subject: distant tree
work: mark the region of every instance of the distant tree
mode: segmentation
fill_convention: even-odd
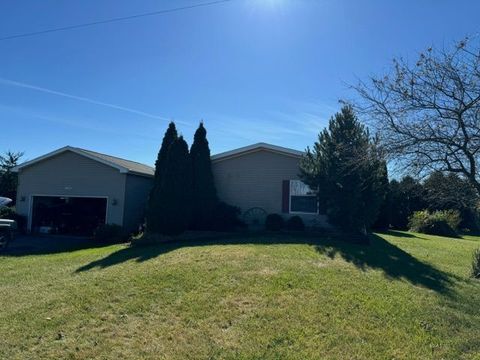
[[[147,210],[147,231],[155,233],[160,231],[159,227],[161,222],[160,216],[161,216],[159,207],[162,202],[160,191],[164,179],[167,156],[172,144],[178,137],[177,131],[174,123],[171,121],[165,133],[157,158],[155,165],[155,170],[154,183],[149,198]]]
[[[465,179],[453,173],[445,174],[441,172],[434,172],[426,179],[423,185],[424,187],[425,199],[428,209],[432,211],[441,210],[458,210],[460,214],[462,221],[460,225],[461,228],[467,228],[471,230],[479,230],[477,210],[479,205],[479,196],[471,184]]]
[[[386,162],[384,162],[380,180],[381,189],[381,193],[383,193],[383,199],[381,199],[381,204],[379,209],[377,218],[371,228],[382,230],[386,230],[390,227],[391,213],[391,205],[390,186],[389,182]]]
[[[384,76],[376,76],[353,87],[361,98],[358,109],[366,113],[381,136],[384,151],[415,174],[424,174],[433,171],[449,172],[459,174],[466,178],[480,195],[480,70],[480,41],[477,37],[474,41],[462,40],[449,50],[437,50],[430,48],[420,54],[417,62],[410,63],[402,59],[395,59],[390,73]]]
[[[417,180],[410,176],[406,176],[400,180],[402,181],[392,180],[389,185],[389,192],[388,197],[390,200],[390,225],[396,229],[407,230],[409,218],[415,211],[419,211],[425,209],[426,205],[424,198],[424,190],[422,184]]]
[[[209,144],[206,136],[207,132],[203,124],[201,122],[194,136],[194,140],[190,151],[190,155],[192,163],[192,213],[191,228],[197,230],[211,230],[214,222],[214,213],[218,203],[218,199],[213,176],[211,162]]]
[[[362,235],[362,239],[366,240],[367,231],[377,218],[380,206],[385,194],[385,184],[386,168],[385,163],[368,131],[358,120],[350,106],[344,106],[341,111],[331,118],[328,128],[323,130],[318,136],[318,140],[314,145],[313,150],[307,149],[307,153],[302,159],[300,167],[302,180],[313,188],[318,189],[319,199],[325,206],[329,221],[333,224],[345,230]]]
[[[155,232],[170,235],[180,234],[187,229],[190,220],[192,199],[191,194],[191,162],[189,154],[188,146],[181,135],[172,143],[168,152],[164,168],[162,171],[164,178],[158,192],[159,203],[155,205],[157,212],[157,217],[155,220]]]
[[[16,198],[18,182],[18,177],[17,173],[12,172],[12,169],[19,164],[19,160],[23,157],[24,153],[22,152],[17,152],[7,151],[4,155],[0,155],[0,196],[7,197],[13,200],[13,204],[16,202]]]

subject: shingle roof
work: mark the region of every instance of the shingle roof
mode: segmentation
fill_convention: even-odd
[[[265,150],[286,155],[300,158],[305,152],[289,148],[279,146],[266,143],[257,143],[251,145],[239,148],[221,153],[211,156],[212,161],[218,161],[231,158],[258,151]]]
[[[89,150],[76,147],[67,146],[19,165],[14,168],[13,171],[18,171],[23,168],[66,151],[71,151],[113,167],[124,173],[132,173],[147,176],[154,176],[155,170],[153,167],[137,162]],[[301,151],[265,143],[258,143],[255,144],[214,155],[211,158],[214,162],[223,160],[253,152],[263,150],[269,151],[299,158],[305,153]]]
[[[110,162],[119,166],[125,168],[130,172],[148,175],[154,175],[155,170],[153,167],[137,162],[121,158],[116,157],[109,155],[93,151],[80,148],[74,148],[80,151],[88,154],[94,157],[97,157],[107,162]]]

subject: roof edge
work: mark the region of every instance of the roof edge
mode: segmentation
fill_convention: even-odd
[[[257,143],[236,149],[224,152],[211,156],[211,161],[216,162],[243,155],[248,153],[255,152],[261,150],[266,150],[272,152],[299,158],[303,156],[305,152],[293,149],[270,144],[261,142],[262,143]]]
[[[95,161],[99,162],[116,169],[123,173],[128,173],[129,169],[125,167],[113,163],[87,153],[78,148],[70,146],[66,146],[38,157],[31,160],[18,165],[11,170],[14,172],[18,172],[22,169],[29,166],[33,165],[41,161],[45,160],[62,153],[69,151],[88,158]]]

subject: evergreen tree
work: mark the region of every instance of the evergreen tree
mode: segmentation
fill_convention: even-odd
[[[358,121],[351,107],[346,106],[330,120],[328,128],[319,133],[318,141],[314,145],[313,150],[307,149],[307,153],[301,161],[301,179],[313,188],[318,189],[319,201],[325,205],[327,215],[331,223],[345,230],[362,235],[362,240],[367,240],[367,231],[378,216],[378,211],[386,190],[384,185],[386,173],[386,166],[369,134],[368,130]]]
[[[13,204],[15,204],[16,200],[18,181],[18,174],[12,171],[13,168],[18,165],[19,161],[24,154],[23,152],[17,152],[7,151],[4,155],[0,155],[0,196],[7,197],[13,200]]]
[[[207,131],[201,122],[194,136],[194,140],[190,151],[190,155],[192,163],[192,209],[191,228],[197,230],[211,230],[213,225],[215,212],[218,202],[217,195],[212,170],[209,145],[208,141],[206,137]]]
[[[392,180],[389,185],[390,209],[390,223],[393,228],[398,229],[407,229],[409,218],[415,211],[419,211],[425,209],[426,205],[424,199],[424,190],[422,184],[417,180],[409,176],[405,176],[400,182],[396,180]]]
[[[187,144],[181,135],[171,145],[162,171],[164,179],[158,192],[160,201],[156,206],[158,210],[157,227],[159,233],[170,235],[180,234],[187,229],[191,213],[191,205],[192,201],[191,196],[191,163]]]
[[[372,227],[372,228],[381,230],[385,230],[389,228],[390,224],[391,214],[391,204],[390,189],[386,162],[383,162],[383,164],[380,175],[380,182],[381,190],[380,190],[383,195],[377,217]]]
[[[167,156],[171,145],[178,137],[176,128],[174,123],[171,121],[165,133],[160,150],[159,151],[155,165],[155,170],[154,183],[150,194],[147,211],[147,231],[155,233],[160,231],[159,225],[160,221],[159,217],[161,216],[159,212],[160,211],[159,206],[162,201],[160,194],[160,190],[164,179],[165,168]]]

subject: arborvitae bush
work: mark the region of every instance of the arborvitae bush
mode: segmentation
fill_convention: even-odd
[[[212,170],[210,152],[208,141],[206,137],[207,133],[201,122],[194,136],[194,141],[191,147],[190,152],[192,167],[192,215],[190,223],[190,228],[194,230],[212,230],[215,221],[214,216],[220,216],[214,213],[217,212],[218,200]]]
[[[156,206],[158,213],[158,217],[156,225],[157,232],[166,235],[176,235],[185,231],[188,227],[191,216],[191,164],[189,155],[188,146],[181,136],[171,144],[168,154],[164,170],[164,178],[159,191],[159,202]]]
[[[147,209],[147,231],[153,233],[160,233],[161,213],[162,200],[160,192],[165,176],[165,170],[167,158],[171,145],[178,137],[176,128],[174,123],[171,121],[165,133],[160,150],[159,151],[155,165],[155,170],[154,183],[149,197]]]

